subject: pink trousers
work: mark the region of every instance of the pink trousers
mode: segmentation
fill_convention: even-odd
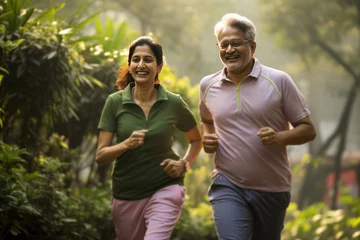
[[[176,222],[180,216],[185,194],[185,188],[182,186],[177,184],[175,185],[171,185],[159,190],[152,196],[148,198],[134,201],[120,200],[113,198],[112,203],[112,217],[114,222],[117,238],[117,240],[169,240],[172,232],[175,226]]]

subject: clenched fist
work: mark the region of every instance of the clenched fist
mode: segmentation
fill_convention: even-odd
[[[218,135],[215,133],[211,134],[205,134],[203,137],[202,141],[205,153],[212,153],[216,152],[218,145]]]
[[[144,142],[145,134],[149,131],[147,130],[140,130],[136,131],[133,131],[131,135],[128,139],[125,140],[125,142],[129,149],[133,149],[138,147],[144,144]]]

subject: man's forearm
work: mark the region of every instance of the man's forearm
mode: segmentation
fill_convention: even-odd
[[[201,133],[203,137],[206,134],[211,134],[215,133],[215,127],[213,123],[209,123],[201,121]]]
[[[313,140],[316,136],[316,132],[314,126],[309,124],[299,124],[299,125],[295,127],[291,130],[279,132],[280,136],[282,140],[280,141],[285,145],[298,145],[306,143]]]

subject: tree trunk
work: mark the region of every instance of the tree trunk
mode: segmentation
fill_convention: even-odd
[[[356,168],[356,172],[357,188],[357,197],[359,197],[360,199],[360,164],[358,164]]]
[[[337,202],[339,183],[341,172],[341,163],[343,152],[345,151],[348,129],[349,127],[352,110],[352,108],[355,102],[357,93],[357,84],[355,84],[355,87],[351,89],[348,100],[348,104],[345,108],[344,115],[343,115],[341,120],[343,123],[340,130],[341,134],[341,138],[339,143],[338,148],[336,155],[334,167],[335,176],[334,183],[334,189],[331,204],[331,209],[337,209]]]
[[[301,210],[312,203],[322,201],[321,196],[318,191],[318,189],[314,189],[314,184],[318,184],[321,175],[325,177],[330,171],[326,168],[317,168],[316,170],[311,162],[306,166],[306,173],[299,194],[299,200],[298,205]],[[353,106],[355,102],[357,94],[359,80],[357,79],[354,83],[349,92],[346,103],[339,122],[337,127],[334,131],[311,159],[315,159],[320,157],[324,157],[325,153],[337,137],[346,137],[351,114]],[[338,160],[341,162],[341,157],[345,148],[346,138],[342,144],[340,138],[340,145],[339,145],[336,157],[335,167],[340,167]],[[310,194],[313,192],[315,194]]]

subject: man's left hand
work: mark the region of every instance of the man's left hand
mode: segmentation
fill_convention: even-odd
[[[261,127],[257,134],[264,145],[282,145],[281,136],[281,134],[277,132],[273,129],[270,127],[263,127],[262,129]]]

